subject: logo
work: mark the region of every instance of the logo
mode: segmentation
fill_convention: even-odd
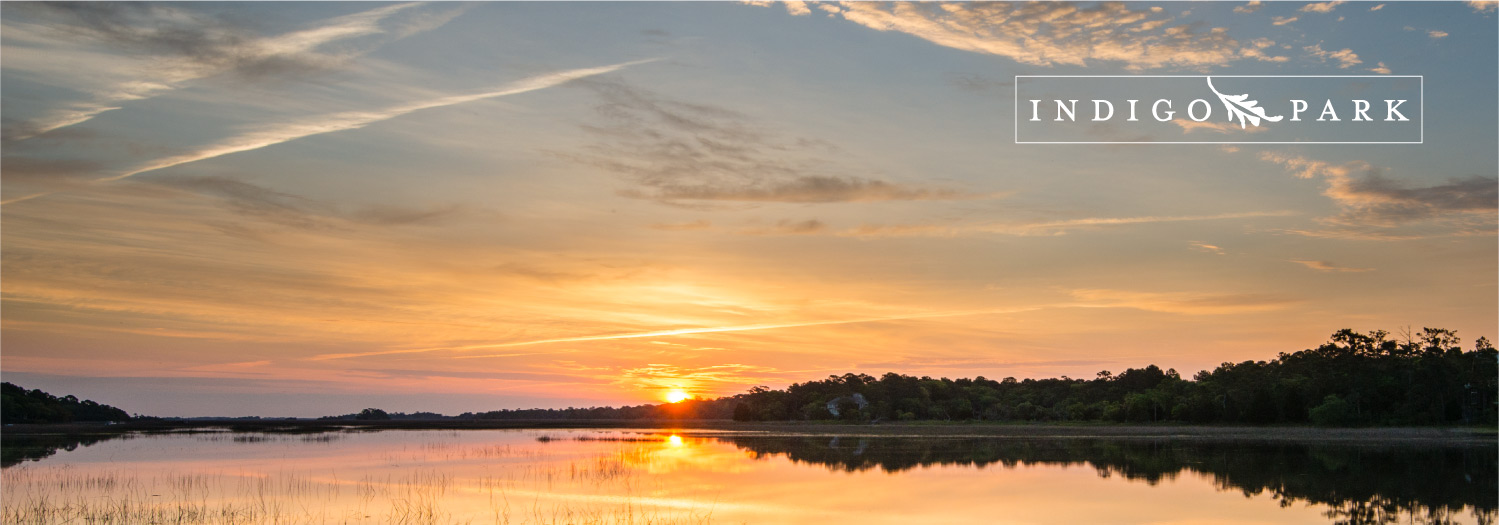
[[[1128,75],[1098,76],[1020,75],[1015,78],[1015,143],[1020,144],[1417,144],[1424,143],[1423,76],[1413,75],[1285,76]]]
[[[1257,107],[1257,100],[1246,100],[1249,94],[1244,94],[1233,96],[1223,94],[1213,87],[1211,78],[1207,77],[1207,83],[1209,88],[1222,102],[1226,109],[1230,114],[1230,119],[1236,116],[1239,120],[1241,129],[1247,127],[1247,123],[1252,120],[1254,126],[1258,127],[1262,119],[1271,122],[1279,122],[1284,117],[1266,115],[1264,109]]]

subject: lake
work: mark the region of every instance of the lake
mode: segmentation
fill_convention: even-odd
[[[656,429],[550,429],[542,430],[353,430],[312,433],[245,433],[221,432],[130,434],[108,439],[7,438],[3,474],[4,523],[623,523],[646,524],[759,523],[1295,523],[1494,523],[1499,501],[1499,455],[1493,445],[1408,446],[1299,443],[1244,443],[1160,439],[851,435]]]

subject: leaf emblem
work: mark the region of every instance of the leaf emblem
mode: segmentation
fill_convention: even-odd
[[[1249,94],[1231,95],[1226,95],[1218,91],[1213,85],[1210,77],[1205,77],[1209,88],[1217,95],[1228,111],[1228,117],[1231,122],[1237,117],[1241,125],[1241,129],[1245,129],[1250,122],[1258,128],[1262,119],[1271,122],[1279,122],[1284,116],[1270,116],[1266,114],[1264,109],[1257,106],[1257,100],[1247,100]]]

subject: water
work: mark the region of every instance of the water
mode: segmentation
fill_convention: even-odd
[[[4,523],[717,523],[1275,523],[1493,523],[1499,503],[1499,459],[1493,446],[1416,447],[1236,443],[1094,438],[1034,439],[923,436],[893,437],[607,429],[580,430],[351,431],[313,434],[221,433],[134,435],[94,441],[9,439],[6,444],[3,477]]]

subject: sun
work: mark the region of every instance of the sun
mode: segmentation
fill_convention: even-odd
[[[671,389],[666,395],[666,400],[670,403],[676,403],[687,400],[690,397],[688,393],[680,389]]]

